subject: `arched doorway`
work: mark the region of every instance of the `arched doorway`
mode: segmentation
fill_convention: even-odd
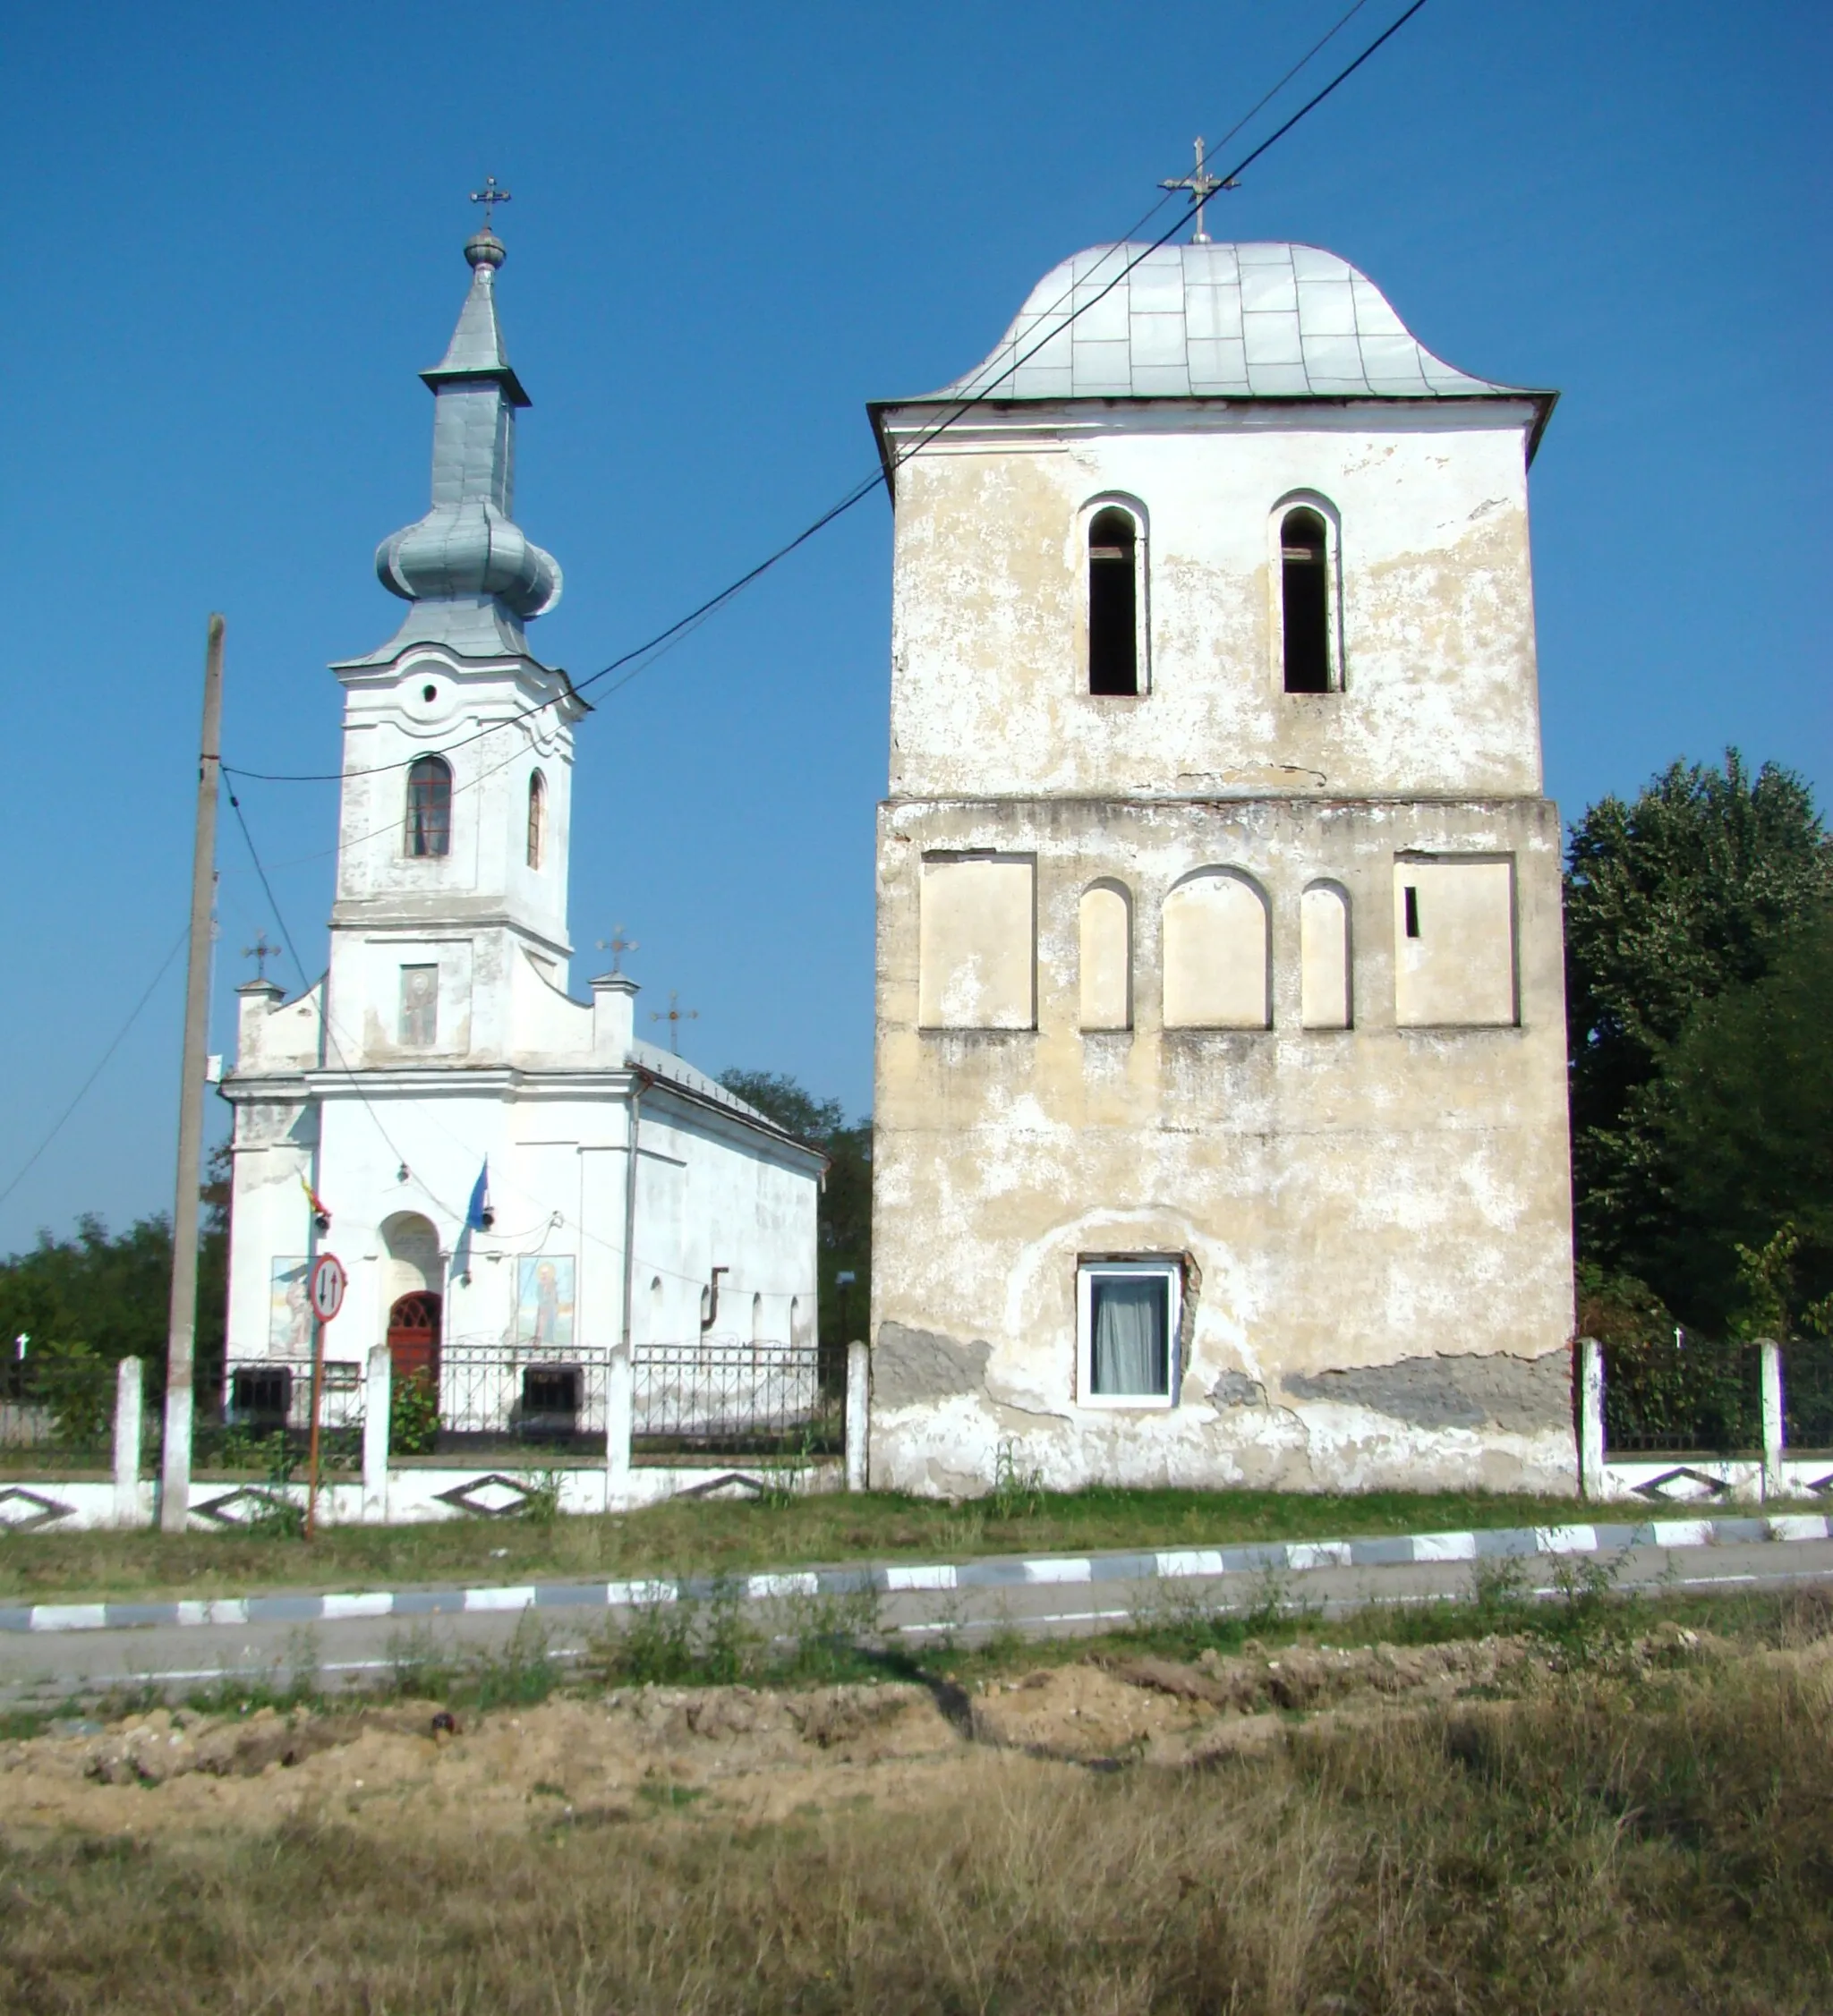
[[[397,1386],[411,1382],[421,1383],[436,1399],[439,1383],[441,1299],[438,1294],[422,1290],[403,1296],[391,1306],[387,1335],[393,1380]]]

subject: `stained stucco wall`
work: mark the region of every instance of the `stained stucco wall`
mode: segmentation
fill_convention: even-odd
[[[1182,795],[1223,792],[1537,794],[1541,778],[1523,438],[1530,411],[1505,403],[1427,408],[1214,406],[1084,402],[1078,409],[1011,408],[1007,421],[953,429],[897,471],[890,796]],[[1091,697],[1087,691],[1084,551],[1091,511],[1108,497],[1128,500],[1146,529],[1150,694],[1137,700]],[[1278,530],[1283,505],[1319,505],[1331,523],[1343,691],[1322,695],[1285,694],[1280,678]]]
[[[898,471],[890,795],[880,814],[872,1460],[874,1484],[947,1493],[987,1488],[1002,1440],[1057,1486],[1109,1481],[1345,1488],[1398,1483],[1573,1488],[1569,1375],[1572,1291],[1557,812],[1541,795],[1522,405],[1215,407],[1162,402],[1001,409]],[[924,867],[976,855],[1034,864],[1036,1013],[1023,1027],[937,1027],[948,975],[924,973]],[[1181,1374],[1170,1408],[1088,1408],[1077,1399],[1077,1260],[1121,1254],[1182,1256]],[[1087,692],[1086,522],[1104,498],[1126,500],[1146,529],[1149,689],[1135,699]],[[1287,694],[1281,677],[1279,525],[1290,503],[1310,503],[1329,523],[1338,692]],[[1124,896],[1132,948],[1125,988],[1104,970],[1085,1010],[1084,898],[1097,885]],[[1234,936],[1207,968],[1166,940],[1166,900],[1197,879]],[[1264,933],[1265,965],[1246,958],[1243,918]],[[984,965],[1031,955],[978,946]],[[1409,940],[1405,889],[1425,923]]]

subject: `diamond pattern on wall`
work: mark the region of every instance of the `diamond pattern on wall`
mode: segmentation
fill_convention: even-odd
[[[524,1510],[534,1495],[529,1487],[514,1478],[492,1472],[435,1494],[438,1499],[470,1514],[492,1518],[513,1516]]]
[[[1656,1501],[1681,1503],[1718,1499],[1728,1495],[1731,1487],[1722,1480],[1687,1467],[1679,1467],[1635,1486],[1638,1494]]]
[[[764,1496],[766,1487],[761,1478],[737,1471],[723,1473],[676,1493],[677,1497],[712,1499],[732,1498],[759,1498]]]
[[[253,1486],[240,1486],[217,1498],[191,1506],[192,1517],[205,1518],[223,1527],[242,1530],[277,1514],[297,1513],[301,1509],[284,1497]]]
[[[71,1516],[74,1510],[73,1507],[21,1486],[11,1486],[0,1490],[0,1529],[13,1532],[32,1531]]]

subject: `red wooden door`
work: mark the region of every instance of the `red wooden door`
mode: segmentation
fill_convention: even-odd
[[[395,1383],[419,1381],[437,1394],[439,1356],[440,1297],[425,1291],[413,1293],[398,1299],[390,1310],[387,1337]]]

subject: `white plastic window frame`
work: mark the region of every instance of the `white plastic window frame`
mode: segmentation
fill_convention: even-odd
[[[1078,584],[1079,691],[1082,698],[1108,702],[1148,697],[1153,689],[1150,642],[1150,526],[1144,502],[1129,493],[1109,492],[1096,496],[1081,505],[1077,516],[1077,563]],[[1108,508],[1122,510],[1132,519],[1135,530],[1134,557],[1136,691],[1134,695],[1098,695],[1090,691],[1090,535],[1094,518]]]
[[[1273,646],[1270,668],[1275,690],[1282,700],[1322,700],[1348,690],[1343,621],[1342,540],[1341,515],[1333,502],[1320,492],[1300,489],[1285,494],[1274,505],[1268,522],[1269,578],[1272,585],[1270,628]],[[1326,644],[1328,655],[1328,687],[1323,694],[1289,693],[1285,688],[1283,527],[1286,517],[1299,508],[1310,511],[1323,522],[1326,541]]]
[[[1181,1359],[1182,1263],[1178,1255],[1143,1255],[1078,1260],[1077,1280],[1077,1404],[1082,1408],[1111,1411],[1170,1411],[1176,1404],[1183,1370]],[[1164,1278],[1169,1285],[1167,1302],[1167,1354],[1168,1390],[1163,1394],[1096,1394],[1093,1390],[1093,1283],[1096,1278],[1137,1278],[1141,1276]]]

